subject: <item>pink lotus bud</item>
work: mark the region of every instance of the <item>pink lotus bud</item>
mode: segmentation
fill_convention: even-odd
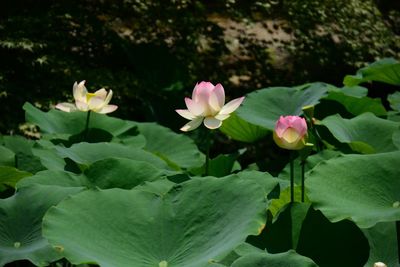
[[[277,122],[275,128],[273,135],[274,140],[277,145],[282,148],[290,150],[300,150],[305,146],[307,137],[307,124],[304,118],[297,116],[284,116],[286,117],[281,116]]]
[[[225,94],[224,89],[221,84],[213,85],[211,82],[202,82],[196,84],[192,94],[192,99],[188,98],[185,98],[187,109],[180,109],[176,110],[177,113],[190,121],[180,129],[183,131],[190,131],[195,129],[200,126],[202,121],[206,127],[210,129],[214,129],[218,128],[222,125],[222,121],[228,118],[232,112],[236,110],[244,100],[244,97],[235,99],[225,104]]]

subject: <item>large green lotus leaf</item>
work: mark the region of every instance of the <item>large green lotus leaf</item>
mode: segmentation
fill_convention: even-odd
[[[221,177],[223,177],[232,174],[232,172],[237,170],[241,170],[241,167],[237,160],[239,154],[237,153],[233,153],[235,154],[221,154],[216,157],[212,159],[210,159],[208,169],[208,176]],[[190,172],[195,175],[201,176],[201,175],[205,174],[205,162],[202,167],[194,169],[191,169]]]
[[[113,157],[125,158],[148,162],[159,168],[167,168],[167,164],[163,160],[151,153],[137,148],[125,146],[121,144],[115,143],[87,143],[85,142],[72,145],[70,148],[61,147],[61,146],[56,147],[58,154],[64,158],[69,158],[75,162],[82,165],[89,165],[94,162],[100,160]]]
[[[130,189],[145,182],[149,182],[163,178],[166,174],[165,170],[161,170],[146,162],[120,158],[111,158],[95,162],[88,167],[83,174],[77,175],[69,172],[61,171],[42,171],[33,176],[18,183],[17,188],[29,186],[33,184],[45,186],[66,187],[74,187],[97,188],[105,189],[110,188],[117,188]]]
[[[15,166],[15,153],[11,150],[3,146],[0,146],[0,165],[7,166]]]
[[[338,115],[330,116],[322,120],[321,124],[327,127],[336,139],[342,143],[347,143],[354,151],[367,154],[370,153],[377,153],[393,151],[397,149],[393,142],[392,137],[393,133],[399,128],[400,123],[381,119],[370,113],[365,113],[351,119],[345,119]]]
[[[38,186],[50,188],[50,187],[59,188],[56,190],[63,190],[63,188],[70,190],[67,188],[81,188],[81,189],[90,187],[90,184],[86,176],[79,174],[80,175],[69,172],[64,171],[46,170],[37,173],[30,177],[24,179],[18,182],[16,186],[19,189],[32,186]]]
[[[26,121],[30,122],[39,126],[41,131],[45,133],[56,134],[65,134],[74,135],[82,132],[85,128],[87,113],[78,111],[69,113],[53,109],[47,112],[44,112],[38,109],[29,103],[25,103],[23,107],[25,114]],[[90,122],[89,127],[103,130],[108,132],[115,136],[119,135],[126,132],[134,127],[129,121],[125,121],[117,118],[110,117],[106,115],[92,112],[90,116]]]
[[[271,221],[269,220],[261,235],[254,237],[249,237],[247,241],[248,242],[260,248],[265,249],[272,253],[278,253],[286,251],[290,249],[296,249],[299,238],[301,228],[304,220],[311,205],[307,203],[296,203],[289,203],[280,209],[276,220]]]
[[[13,167],[7,166],[0,166],[0,184],[7,185],[13,187],[15,187],[15,184],[20,180],[25,177],[31,176],[32,174],[28,172],[22,171],[19,170]]]
[[[394,132],[392,136],[393,143],[400,151],[400,128],[398,129]]]
[[[103,267],[112,266],[126,267],[165,266],[183,266],[187,267],[206,266],[210,262],[217,262],[245,240],[248,235],[257,234],[264,224],[266,203],[263,191],[256,183],[238,178],[224,178],[205,177],[177,185],[167,194],[163,196],[138,190],[128,190],[114,189],[84,192],[71,197],[49,211],[43,221],[43,233],[50,243],[63,248],[64,256],[73,263],[96,262]]]
[[[388,100],[392,109],[396,111],[400,111],[400,92],[398,91],[394,93],[389,95],[388,98]]]
[[[68,195],[75,193],[81,190],[80,188],[71,188],[68,190],[58,190],[52,187],[51,189],[37,186],[31,186],[19,190],[16,194],[9,198],[5,199],[0,199],[0,266],[18,260],[28,260],[39,266],[47,266],[48,263],[56,260],[62,258],[62,254],[51,246],[46,239],[42,237],[41,226],[42,222],[42,218],[47,210],[52,206],[56,204]]]
[[[42,165],[39,158],[33,155],[32,148],[35,144],[35,142],[27,139],[21,136],[4,136],[3,138],[4,146],[15,153],[15,167],[21,170],[33,173],[35,173],[46,168]]]
[[[310,204],[300,203],[295,203],[285,207],[280,213],[278,219],[272,223],[269,221],[260,236],[250,238],[246,241],[252,244],[271,253],[279,253],[284,252],[290,249],[295,249],[300,254],[310,258],[320,266],[325,267],[345,266],[360,267],[367,261],[369,248],[368,243],[362,232],[353,222],[346,220],[334,223],[332,223],[319,211],[315,211],[312,207],[307,209]]]
[[[333,89],[333,91],[339,91],[345,94],[346,95],[361,98],[367,96],[368,92],[368,88],[367,88],[360,86],[350,86],[352,87],[345,86],[341,88],[334,87],[333,85],[331,85],[330,84],[329,89],[331,89],[331,86],[334,88],[337,88],[338,90]]]
[[[400,85],[400,62],[392,58],[387,58],[380,60],[373,63],[368,66],[357,71],[356,75],[349,75],[345,76],[343,83],[347,86],[354,86],[364,82],[375,81],[386,83],[394,85]]]
[[[342,104],[346,109],[348,111],[354,115],[359,115],[366,112],[370,112],[378,116],[383,116],[387,114],[386,110],[382,104],[381,99],[375,99],[367,97],[363,97],[361,98],[347,95],[342,92],[337,92],[331,91],[325,99],[332,100],[336,101]]]
[[[267,172],[262,172],[254,170],[250,170],[252,171],[244,171],[228,176],[229,177],[234,177],[236,176],[246,180],[252,181],[258,184],[263,189],[266,196],[278,185],[278,180]]]
[[[275,87],[267,88],[255,91],[247,95],[245,100],[241,107],[237,111],[238,116],[248,122],[273,131],[276,123],[280,116],[289,115],[301,115],[304,106],[317,104],[322,97],[326,95],[327,89],[325,85],[320,83],[313,83],[315,84],[304,85],[300,87]]]
[[[155,154],[167,162],[169,166],[175,169],[183,168],[187,169],[199,167],[204,163],[205,159],[204,155],[199,151],[192,139],[184,135],[173,133],[170,129],[154,123],[137,123],[138,130],[146,139],[146,144],[144,149]]]
[[[109,159],[101,160],[94,163],[85,171],[85,175],[92,185],[103,189],[112,188],[119,188],[130,189],[147,181],[148,182],[160,179],[165,176],[166,172],[157,168],[153,165],[147,162],[120,158],[111,158]]]
[[[266,136],[269,131],[261,127],[250,123],[242,119],[234,113],[228,118],[229,119],[224,120],[222,125],[220,129],[223,133],[227,135],[233,139],[239,141],[250,143],[257,141]]]
[[[349,218],[353,220],[360,228],[369,228],[379,222],[388,222],[400,220],[400,209],[398,204],[400,199],[400,170],[398,167],[400,164],[400,151],[384,153],[367,155],[354,155],[352,154],[340,156],[321,163],[312,170],[307,173],[306,186],[307,194],[316,209],[321,210],[327,218],[334,222]]]
[[[396,222],[389,222],[387,223],[377,223],[374,227],[367,229],[363,229],[363,232],[369,241],[370,251],[368,262],[363,267],[368,267],[373,266],[375,262],[384,262],[388,266],[399,267],[398,243],[397,239],[398,234],[396,230]]]
[[[33,155],[34,155],[40,159],[41,165],[43,165],[46,169],[51,170],[65,170],[66,164],[64,158],[60,156],[57,152],[56,147],[53,143],[47,140],[38,140],[32,149],[32,151]]]
[[[348,220],[343,220],[339,222],[332,223],[319,211],[310,208],[302,224],[300,235],[296,250],[300,254],[311,258],[321,267],[351,266],[352,267],[362,267],[368,258],[369,247],[368,242],[360,229],[352,222]]]
[[[312,259],[303,256],[298,254],[295,251],[291,250],[283,253],[271,254],[267,252],[263,252],[251,253],[237,259],[230,267],[254,267],[258,266],[277,267],[317,267],[317,266]]]

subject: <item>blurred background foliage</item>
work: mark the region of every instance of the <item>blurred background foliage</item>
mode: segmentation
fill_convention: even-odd
[[[103,87],[114,90],[113,103],[119,105],[119,110],[111,116],[140,121],[156,121],[176,130],[185,122],[173,110],[184,107],[183,97],[189,95],[197,81],[207,80],[224,84],[229,99],[262,87],[283,85],[290,86],[312,81],[323,81],[341,86],[344,74],[350,74],[367,63],[385,57],[400,58],[400,2],[388,0],[220,0],[212,1],[188,0],[125,0],[121,1],[109,0],[16,0],[0,2],[0,133],[18,132],[18,125],[25,121],[22,106],[24,102],[29,101],[45,111],[60,101],[71,100],[72,85],[75,81],[86,80],[89,92]]]

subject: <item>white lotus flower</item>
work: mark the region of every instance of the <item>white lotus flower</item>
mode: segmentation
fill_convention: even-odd
[[[60,103],[55,106],[58,109],[66,112],[70,112],[78,110],[83,111],[91,111],[104,114],[113,112],[119,107],[115,105],[107,105],[111,100],[113,93],[111,89],[107,95],[106,89],[102,88],[98,90],[94,93],[88,93],[88,92],[85,86],[85,81],[82,81],[78,84],[76,81],[73,86],[73,95],[75,100],[75,104],[71,103]]]
[[[177,113],[190,121],[179,130],[186,131],[190,131],[196,129],[203,122],[206,127],[210,129],[214,129],[218,128],[222,125],[222,121],[228,118],[232,112],[236,110],[244,100],[244,97],[236,98],[225,105],[225,94],[223,86],[218,83],[215,87],[212,83],[203,81],[195,85],[192,95],[192,99],[188,98],[185,98],[187,109],[180,109],[176,110]]]

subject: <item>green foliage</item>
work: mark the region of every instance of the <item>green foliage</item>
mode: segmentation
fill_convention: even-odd
[[[308,173],[306,182],[308,195],[315,208],[320,209],[327,218],[334,222],[349,218],[355,222],[360,228],[368,228],[373,226],[379,222],[388,222],[395,221],[400,219],[400,214],[399,203],[400,193],[397,189],[400,185],[398,164],[400,164],[400,151],[383,153],[368,155],[352,155],[352,154],[340,156],[321,163]]]
[[[44,214],[51,206],[55,205],[69,194],[79,192],[81,188],[70,188],[67,192],[65,189],[59,190],[53,188],[51,190],[33,185],[32,187],[21,189],[12,197],[5,199],[0,199],[0,228],[0,266],[17,260],[26,259],[39,266],[44,266],[51,262],[63,257],[61,253],[48,243],[41,233],[41,228],[42,218]]]
[[[237,111],[237,115],[244,120],[269,130],[274,130],[276,122],[280,116],[291,115],[298,115],[302,114],[302,107],[309,105],[316,105],[319,101],[326,93],[327,90],[323,84],[316,83],[314,84],[308,84],[296,87],[277,87],[262,89],[249,94],[241,107]]]
[[[74,196],[50,210],[44,219],[44,234],[49,241],[63,248],[64,256],[73,263],[96,262],[103,266],[164,266],[160,263],[165,261],[168,266],[205,266],[208,262],[217,261],[242,242],[248,234],[256,234],[263,224],[265,204],[263,193],[255,183],[238,178],[224,178],[218,179],[212,177],[192,180],[175,187],[165,195],[158,195],[138,190],[131,191],[115,189],[103,191],[88,191]],[[114,244],[114,246],[106,246],[102,244]],[[74,225],[68,222],[73,219]]]
[[[399,127],[400,123],[390,121],[379,118],[370,113],[364,113],[350,120],[341,118],[340,115],[336,115],[330,116],[321,121],[322,125],[326,126],[336,139],[343,143],[348,143],[352,150],[357,152],[367,154],[393,151],[398,149],[393,142],[392,136]]]
[[[399,77],[400,69],[400,62],[391,58],[387,58],[373,63],[368,66],[357,71],[356,75],[352,76],[348,75],[344,78],[344,82],[343,83],[347,86],[354,86],[364,82],[377,81],[394,85],[400,85],[400,75]]]
[[[0,265],[26,260],[37,266],[81,264],[98,264],[102,266],[221,266],[311,266],[332,267],[336,266],[369,267],[379,260],[390,266],[398,266],[398,230],[395,225],[400,219],[400,171],[400,122],[396,120],[398,96],[395,92],[382,101],[371,98],[367,88],[356,86],[339,88],[325,83],[311,83],[295,87],[272,87],[249,93],[242,107],[223,123],[222,133],[210,134],[206,128],[191,134],[179,134],[159,124],[120,119],[96,113],[91,114],[87,125],[88,112],[42,111],[28,102],[24,107],[27,121],[38,128],[35,141],[16,135],[0,136]],[[312,105],[313,112],[307,112],[308,141],[314,144],[301,151],[284,151],[273,144],[271,134],[280,115],[301,115],[304,105]],[[387,68],[373,67],[373,79],[389,83]],[[190,136],[201,145],[212,143],[207,173],[205,169],[205,157]],[[363,68],[361,80],[368,76]],[[385,61],[378,66],[391,66]],[[300,204],[302,193],[307,194]],[[302,183],[305,174],[305,192]],[[292,189],[295,197],[291,199]]]

